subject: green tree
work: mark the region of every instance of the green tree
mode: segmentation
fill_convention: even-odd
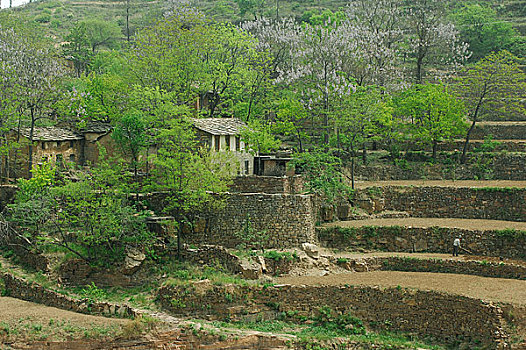
[[[177,251],[180,258],[182,238],[182,229],[185,224],[192,225],[191,216],[198,210],[217,207],[221,204],[218,198],[213,193],[225,192],[230,178],[234,170],[233,162],[228,162],[224,159],[214,159],[213,153],[200,147],[192,127],[191,122],[184,117],[171,119],[167,128],[160,130],[158,136],[159,148],[157,154],[152,156],[154,167],[153,172],[154,188],[158,190],[167,191],[166,205],[164,210],[175,218],[175,222],[177,226]]]
[[[464,102],[468,112],[467,114],[471,124],[466,134],[462,153],[461,162],[465,164],[467,156],[471,134],[478,122],[490,114],[524,113],[523,101],[526,96],[526,75],[519,66],[517,58],[507,51],[504,50],[497,53],[492,53],[474,64],[466,67],[462,70],[456,82],[455,89],[458,95]]]
[[[389,128],[392,122],[392,110],[385,101],[386,97],[382,95],[382,91],[374,86],[367,86],[365,87],[359,87],[348,96],[344,97],[341,101],[338,110],[334,117],[335,122],[336,134],[331,140],[331,144],[339,149],[342,157],[351,158],[351,173],[352,187],[354,190],[354,171],[355,159],[360,149],[362,150],[363,163],[367,163],[367,142],[374,141],[379,138],[383,129]]]
[[[76,25],[65,38],[66,42],[63,46],[63,54],[65,58],[73,63],[77,77],[81,77],[83,73],[87,72],[90,63],[93,55],[90,49],[90,44],[88,36],[86,23],[82,22]]]
[[[396,102],[396,106],[395,113],[404,119],[410,119],[411,123],[411,127],[410,131],[413,137],[416,141],[426,145],[432,145],[432,157],[436,158],[438,142],[445,140],[451,140],[455,137],[462,134],[467,127],[464,121],[465,113],[465,108],[463,103],[448,92],[444,85],[418,85],[401,93]]]
[[[519,35],[510,22],[499,20],[496,11],[490,7],[487,7],[480,4],[466,4],[452,16],[459,29],[462,40],[469,44],[469,48],[472,53],[469,61],[477,61],[489,54],[504,49],[510,49],[519,39]]]
[[[130,160],[130,164],[133,171],[135,184],[138,180],[138,170],[141,153],[147,144],[146,126],[142,114],[135,110],[133,110],[125,114],[117,123],[112,133],[112,137],[116,142],[124,156]]]
[[[122,37],[121,30],[118,25],[114,22],[97,19],[90,19],[82,22],[80,24],[84,25],[87,39],[91,47],[92,53],[95,53],[99,47],[104,46],[111,49],[118,47],[118,39]]]
[[[257,20],[265,8],[266,2],[266,0],[234,0],[237,5],[238,5],[240,16],[242,18],[244,18],[247,13],[253,15],[255,20]]]
[[[329,153],[327,149],[314,149],[316,150],[295,154],[293,163],[296,168],[305,178],[307,189],[310,193],[315,193],[321,195],[325,201],[331,205],[335,204],[341,200],[347,199],[353,190],[347,184],[347,180],[343,172],[341,159]]]
[[[276,122],[272,128],[274,132],[287,136],[293,136],[298,145],[298,151],[301,153],[304,149],[304,144],[309,138],[304,126],[307,119],[310,115],[309,114],[301,102],[293,98],[285,98],[280,100],[277,107],[277,111]]]

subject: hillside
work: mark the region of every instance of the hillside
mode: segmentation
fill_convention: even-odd
[[[147,0],[130,0],[128,4],[126,1],[106,0],[41,0],[16,8],[12,10],[25,16],[45,28],[48,33],[59,41],[61,41],[77,21],[96,18],[117,23],[122,29],[122,39],[125,40],[127,3],[129,6],[129,25],[132,33],[139,28],[149,25],[172,7],[173,1]],[[346,4],[347,0],[317,0],[275,1],[266,0],[267,5],[256,10],[258,16],[276,17],[276,3],[279,3],[279,16],[294,16],[299,19],[304,18],[309,18],[311,14],[320,12],[326,9],[334,11]],[[210,17],[220,21],[238,21],[251,19],[255,16],[248,11],[242,15],[236,1],[232,0],[215,1],[211,0],[192,0],[192,3]],[[511,22],[516,29],[520,31],[522,35],[526,35],[526,0],[483,0],[476,2],[489,4],[496,10],[500,20]],[[454,7],[458,7],[476,1],[457,1]]]

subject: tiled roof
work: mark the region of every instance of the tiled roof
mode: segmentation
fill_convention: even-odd
[[[33,134],[33,140],[38,141],[60,141],[79,140],[83,139],[83,136],[72,131],[68,129],[61,128],[55,127],[35,127]],[[21,135],[29,139],[30,133],[30,128],[22,128],[20,131]]]
[[[111,124],[110,123],[100,122],[91,122],[86,125],[86,127],[82,128],[81,131],[83,133],[105,133],[109,132],[112,128]]]
[[[201,119],[194,119],[194,126],[198,129],[213,135],[239,135],[247,126],[244,122],[239,119],[235,118],[205,118]]]

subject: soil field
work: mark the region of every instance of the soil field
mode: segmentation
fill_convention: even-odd
[[[487,187],[510,188],[512,187],[517,188],[526,188],[526,181],[498,180],[422,180],[391,180],[387,181],[356,181],[356,187],[359,188],[390,186],[422,186],[445,187],[470,187],[483,188]]]
[[[281,284],[304,285],[358,285],[373,286],[415,288],[421,290],[429,290],[438,291],[491,301],[509,303],[522,306],[526,305],[526,281],[496,278],[489,278],[476,276],[435,273],[423,273],[387,271],[335,274],[324,276],[302,276],[277,278],[276,282]]]
[[[104,317],[87,315],[76,313],[8,297],[0,297],[0,345],[7,342],[31,340],[58,340],[88,338],[99,338],[112,337],[119,333],[132,321],[127,319],[108,318]]]
[[[398,218],[376,219],[341,221],[324,224],[321,227],[352,227],[375,226],[392,226],[415,227],[421,228],[438,227],[453,228],[477,230],[502,230],[506,229],[525,230],[526,232],[526,222],[518,222],[495,220],[473,219],[447,218],[419,218],[412,217],[408,218]]]

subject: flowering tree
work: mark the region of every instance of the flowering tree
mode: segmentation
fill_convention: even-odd
[[[456,68],[461,64],[469,57],[468,44],[461,42],[459,33],[453,24],[445,22],[447,0],[404,0],[406,10],[406,14],[408,37],[408,43],[410,50],[407,54],[415,60],[415,69],[414,78],[417,83],[422,83],[426,66],[431,65]]]
[[[16,107],[21,116],[28,120],[20,120],[19,125],[28,123],[29,129],[29,138],[28,171],[32,169],[32,147],[34,131],[37,122],[41,119],[50,117],[51,111],[50,106],[59,98],[59,87],[58,82],[66,73],[65,66],[57,59],[55,54],[49,47],[33,38],[22,34],[11,28],[0,27],[0,61],[2,76],[1,82],[3,93]]]

